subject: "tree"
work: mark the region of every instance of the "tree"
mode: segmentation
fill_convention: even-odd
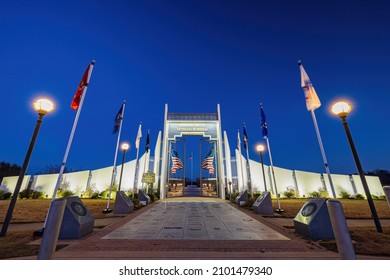
[[[60,172],[61,166],[62,165],[47,165],[43,171],[40,171],[36,173],[36,175],[45,174],[58,174]],[[65,167],[64,172],[65,173],[75,172],[78,170],[74,170],[70,168]]]
[[[19,175],[21,168],[21,167],[16,164],[12,164],[8,162],[2,161],[4,162],[0,162],[0,182],[3,178],[4,177],[11,176],[15,176]]]

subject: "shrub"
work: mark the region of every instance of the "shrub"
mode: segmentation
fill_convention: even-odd
[[[82,191],[81,197],[88,198],[96,198],[94,199],[98,198],[99,194],[99,193],[96,188],[95,185],[95,184],[92,185],[87,187],[85,191],[83,193]]]
[[[351,197],[351,195],[347,192],[345,191],[341,191],[339,194],[341,198],[346,199],[350,199]]]
[[[31,198],[34,199],[39,199],[44,197],[44,196],[43,192],[35,191],[33,191],[31,195]]]
[[[94,192],[91,196],[90,198],[93,199],[98,199],[99,197],[99,192]]]
[[[239,192],[233,192],[230,196],[230,200],[231,202],[235,202],[236,197],[238,196]]]
[[[253,198],[254,196],[255,200],[260,196],[262,192],[258,191],[257,191],[253,193]]]
[[[364,200],[365,198],[365,196],[361,194],[356,194],[354,197],[355,199],[360,200]]]
[[[102,198],[108,199],[108,195],[110,194],[110,186],[108,186],[105,190],[100,193],[99,196]],[[111,197],[109,198],[114,199],[116,198],[116,193],[118,189],[118,186],[117,185],[113,185],[111,191]]]
[[[318,191],[312,191],[314,192],[310,192],[308,195],[309,198],[320,198],[321,196],[320,197],[320,192]]]
[[[58,196],[61,197],[68,197],[73,196],[76,194],[70,190],[64,189],[66,190],[60,189],[58,191]]]
[[[308,195],[309,198],[329,198],[329,194],[327,190],[322,188],[320,188],[316,191],[310,192]]]
[[[19,196],[20,199],[29,198],[31,196],[32,192],[33,191],[29,189],[25,189],[21,191],[20,191],[18,196]]]
[[[134,198],[132,202],[133,202],[134,206],[134,210],[137,210],[143,207],[143,205],[139,203],[138,199]]]
[[[289,199],[296,198],[298,197],[298,194],[296,190],[294,190],[296,189],[292,187],[288,187],[286,191],[282,193],[285,197]]]
[[[248,195],[248,199],[246,204],[245,206],[249,208],[251,210],[253,210],[253,205],[257,198],[253,197],[252,197]]]
[[[149,192],[148,195],[150,198],[152,203],[153,202],[158,198],[156,198],[154,193],[153,192]]]
[[[379,197],[375,195],[371,195],[372,199],[374,200],[378,200],[379,198]]]
[[[2,190],[0,190],[0,200],[5,200],[10,198],[12,194],[10,192],[6,192]]]

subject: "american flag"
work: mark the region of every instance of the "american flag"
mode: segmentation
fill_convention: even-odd
[[[214,174],[214,170],[215,171],[213,163],[214,159],[214,149],[212,146],[206,157],[202,165],[202,168],[209,171],[209,174]]]
[[[183,168],[183,164],[180,158],[179,158],[177,150],[173,147],[172,148],[171,154],[172,162],[171,173],[174,174],[176,174],[176,171],[179,170]]]

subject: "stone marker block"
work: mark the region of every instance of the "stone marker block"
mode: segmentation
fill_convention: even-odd
[[[327,199],[323,198],[318,198],[314,199],[309,199],[303,206],[298,213],[294,219],[294,223],[295,231],[300,234],[306,237],[314,240],[318,240],[322,239],[326,240],[330,240],[334,239],[334,235],[327,206],[326,203]]]
[[[146,205],[151,203],[151,199],[143,190],[139,189],[138,194],[138,200],[141,204],[145,206]]]
[[[258,214],[265,216],[273,216],[273,212],[271,196],[270,192],[266,191],[268,192],[262,192],[262,193],[253,204],[253,211]]]
[[[242,190],[237,196],[235,200],[235,204],[236,202],[239,206],[243,206],[247,203],[248,199],[248,191],[246,190]]]
[[[134,211],[134,205],[130,198],[128,197],[124,191],[118,191],[116,194],[116,196],[114,208],[114,214],[128,214]]]
[[[59,239],[78,239],[88,234],[93,232],[94,221],[93,217],[78,196],[72,196],[66,198],[66,205],[60,230]]]

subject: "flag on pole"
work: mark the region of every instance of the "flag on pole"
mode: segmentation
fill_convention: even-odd
[[[246,151],[248,147],[248,139],[246,129],[246,125],[244,122],[243,127],[243,133],[244,147]]]
[[[173,147],[172,146],[171,154],[172,162],[171,173],[174,174],[175,174],[177,170],[179,170],[183,168],[183,164],[180,158],[179,157],[177,150]]]
[[[310,111],[315,110],[321,106],[321,103],[317,94],[301,62],[302,61],[298,61],[298,65],[300,69],[301,77],[301,86],[303,89],[305,95],[306,103],[307,110]]]
[[[260,105],[261,117],[261,121],[262,137],[265,139],[269,138],[268,137],[268,130],[266,121],[266,117],[264,112],[262,102]]]
[[[141,128],[142,126],[142,122],[140,122],[138,131],[135,143],[136,149],[139,149],[140,140],[142,136],[142,132]]]
[[[241,155],[241,146],[240,133],[238,129],[237,143],[237,148],[239,151]]]
[[[85,88],[88,87],[89,82],[93,67],[93,66],[95,63],[95,61],[92,61],[88,66],[86,70],[82,79],[79,84],[75,94],[72,100],[71,105],[70,107],[74,110],[76,110],[80,107],[79,106],[81,100],[81,97],[83,93]]]
[[[123,116],[124,105],[123,103],[115,118],[115,123],[114,127],[113,132],[114,133],[118,132],[120,126],[121,120],[122,122]]]
[[[148,153],[149,149],[150,140],[150,136],[149,135],[150,131],[148,129],[148,132],[146,140],[145,149],[146,153]]]
[[[202,168],[209,171],[209,174],[214,174],[215,169],[214,168],[213,161],[214,163],[214,147],[211,147],[211,148],[206,156],[206,157],[202,165]]]

